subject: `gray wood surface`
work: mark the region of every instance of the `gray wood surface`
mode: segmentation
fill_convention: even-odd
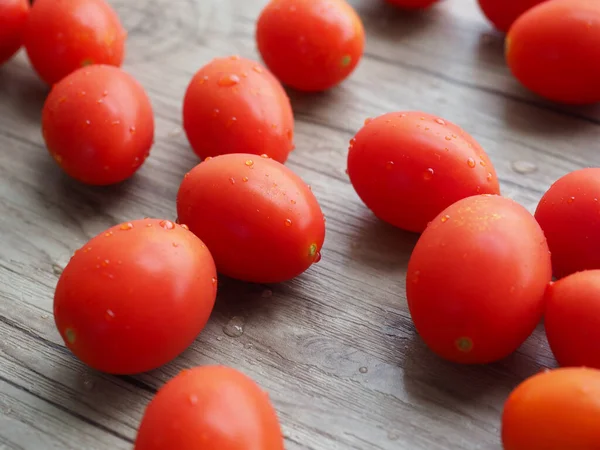
[[[541,326],[516,354],[504,361],[484,367],[463,367],[443,362],[426,350],[413,329],[406,304],[404,282],[407,260],[417,237],[378,222],[359,200],[344,173],[348,141],[367,118],[391,111],[417,109],[440,115],[464,127],[482,144],[495,164],[504,193],[532,210],[552,181],[571,170],[600,163],[600,108],[563,108],[541,100],[520,87],[504,65],[502,37],[491,30],[473,0],[447,0],[425,14],[401,14],[377,0],[352,0],[364,21],[368,37],[366,53],[356,73],[340,87],[318,96],[290,93],[296,116],[297,146],[288,164],[312,186],[327,217],[327,235],[322,261],[300,277],[283,285],[261,286],[223,280],[215,311],[206,329],[181,357],[159,370],[136,377],[109,377],[84,367],[64,347],[52,320],[52,297],[57,278],[73,251],[102,230],[119,222],[149,216],[175,219],[175,198],[182,175],[198,162],[181,131],[181,104],[185,89],[194,72],[213,57],[234,54],[255,58],[254,22],[266,0],[113,0],[129,33],[126,69],[139,79],[151,95],[156,115],[156,143],[147,162],[134,178],[118,186],[100,189],[83,186],[67,178],[46,153],[38,124],[46,89],[31,71],[23,54],[0,69],[0,449],[130,449],[145,406],[159,387],[182,368],[209,363],[226,364],[241,369],[268,390],[280,416],[288,450],[499,449],[499,420],[504,400],[516,383],[545,367],[555,366]],[[244,334],[234,339],[222,332],[229,320],[238,315],[245,319]]]

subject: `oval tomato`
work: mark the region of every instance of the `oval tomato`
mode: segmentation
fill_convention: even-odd
[[[362,22],[352,7],[344,0],[271,0],[258,18],[256,35],[259,52],[268,67],[282,83],[301,91],[323,91],[333,87],[341,82],[351,74],[358,64],[363,54],[365,37]]]
[[[477,194],[499,194],[499,185],[495,170],[485,152],[474,139],[456,125],[429,114],[414,111],[385,114],[373,120],[367,120],[366,124],[351,141],[348,156],[348,174],[352,184],[362,201],[381,219],[403,229],[420,233],[432,219],[444,209],[460,199]]]
[[[206,246],[185,227],[166,220],[144,219],[121,224],[111,228],[91,240],[75,253],[61,275],[54,296],[54,314],[57,327],[66,344],[80,360],[98,370],[114,374],[133,374],[152,370],[172,360],[187,348],[205,326],[214,305],[217,280],[214,262]]]
[[[289,99],[281,84],[270,72],[254,61],[234,56],[228,58],[215,59],[198,71],[187,88],[183,106],[183,123],[189,141],[196,154],[202,158],[231,153],[243,153],[264,154],[284,164],[293,147],[294,119]]]
[[[600,269],[575,273],[552,284],[547,290],[545,320],[544,322],[549,344],[558,362],[564,366],[584,366],[600,369]]]
[[[506,43],[506,56],[507,62],[514,75],[523,85],[539,95],[554,101],[572,104],[586,104],[600,101],[600,29],[600,3],[595,0],[553,0],[541,4],[531,9],[519,17],[508,32]]]
[[[302,273],[314,262],[318,261],[325,234],[324,218],[319,205],[311,190],[294,172],[274,160],[249,154],[230,154],[216,157],[201,163],[186,175],[180,187],[177,199],[177,209],[180,222],[187,224],[194,233],[204,241],[211,251],[220,273],[240,280],[259,283],[275,283],[290,279]]]
[[[409,261],[406,284],[408,305],[416,328],[427,345],[437,354],[448,360],[461,363],[488,363],[502,359],[517,349],[533,331],[542,317],[544,292],[551,278],[550,254],[542,231],[530,213],[514,201],[500,196],[484,195],[460,200],[442,212],[427,228],[418,241]]]
[[[600,371],[586,368],[563,368],[538,374],[524,381],[512,392],[505,405],[502,420],[502,439],[505,450],[597,450],[600,446]]]
[[[20,48],[22,44],[22,37],[30,8],[28,0],[2,0],[0,3],[0,65],[9,60]]]
[[[588,168],[572,172],[557,180],[544,195],[537,207],[535,217],[544,231],[552,254],[553,272],[556,277],[560,278],[575,272],[590,269],[600,269],[600,235],[598,231],[600,224],[600,168]]]
[[[94,64],[121,65],[124,57],[126,33],[116,13],[105,0],[36,0],[31,10],[24,34],[24,44],[32,66],[45,82],[52,85],[80,67]]]
[[[440,0],[385,0],[389,3],[393,5],[408,9],[424,9],[429,7],[438,2]]]
[[[43,135],[50,154],[64,171],[79,181],[94,185],[105,185],[120,182],[134,174],[148,156],[154,137],[154,119],[150,101],[143,88],[132,76],[115,67],[103,65],[95,65],[75,71],[54,86],[45,102],[42,117]]]
[[[547,0],[478,0],[481,9],[490,22],[500,31],[507,32],[516,19],[524,13],[535,6]]]
[[[163,450],[167,449],[188,450],[284,450],[283,438],[277,416],[266,393],[251,379],[237,370],[221,366],[205,366],[183,371],[160,389],[145,411],[135,443],[135,450]]]

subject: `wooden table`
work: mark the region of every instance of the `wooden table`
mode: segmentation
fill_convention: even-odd
[[[542,193],[561,175],[581,167],[600,164],[600,108],[565,108],[545,102],[522,89],[504,66],[502,37],[491,30],[473,0],[448,0],[425,14],[403,14],[376,0],[352,0],[364,21],[368,38],[366,53],[356,73],[337,89],[318,95],[290,94],[296,115],[297,147],[288,164],[311,185],[327,217],[327,235],[322,261],[294,281],[273,287],[223,281],[212,319],[191,348],[174,362],[154,372],[134,377],[113,377],[94,372],[78,362],[64,346],[52,320],[52,297],[57,279],[73,251],[102,230],[119,222],[149,216],[175,219],[175,197],[182,176],[198,162],[181,130],[181,107],[184,90],[195,71],[213,57],[234,54],[257,58],[254,37],[255,19],[266,0],[114,0],[114,4],[130,34],[125,68],[139,79],[152,97],[156,115],[156,142],[150,158],[134,178],[118,186],[100,189],[83,186],[66,177],[47,154],[40,132],[40,113],[47,89],[32,72],[22,54],[0,70],[0,449],[130,449],[145,406],[162,384],[187,366],[220,363],[240,368],[268,390],[280,416],[288,449],[334,450],[405,449],[499,449],[499,420],[504,400],[514,386],[543,367],[555,367],[541,326],[518,352],[503,362],[483,367],[463,367],[447,363],[432,355],[416,335],[407,309],[404,282],[407,261],[417,237],[378,222],[358,198],[344,173],[348,141],[367,118],[391,111],[415,109],[435,113],[466,128],[491,155],[506,194],[533,210]],[[223,331],[231,319],[245,321],[243,336],[231,337]]]

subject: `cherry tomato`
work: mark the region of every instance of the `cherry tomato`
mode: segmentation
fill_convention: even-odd
[[[548,0],[478,0],[482,11],[491,23],[499,30],[503,32],[507,32],[516,19],[528,10],[537,5]]]
[[[75,253],[61,275],[54,296],[54,314],[57,327],[66,344],[81,361],[98,370],[114,374],[133,374],[152,370],[172,360],[187,348],[205,326],[214,305],[217,280],[214,262],[206,246],[185,227],[166,220],[144,219],[121,224],[111,228],[92,239]]]
[[[276,413],[271,404],[268,395],[251,379],[237,370],[221,366],[205,366],[183,371],[163,386],[148,406],[141,423],[135,444],[135,450],[163,450],[167,449],[188,450],[284,450],[284,445],[281,430]]]
[[[407,9],[423,9],[428,8],[440,0],[385,0],[389,3],[396,6]]]
[[[230,153],[241,153],[265,154],[284,164],[293,147],[294,120],[290,101],[281,84],[270,72],[254,61],[234,56],[227,58],[215,59],[198,71],[191,81],[186,93],[183,106],[183,119],[184,127],[191,145],[199,157],[204,158]]]
[[[36,0],[31,10],[24,34],[24,44],[31,63],[41,78],[47,83],[52,85],[80,67],[95,64],[103,64],[121,66],[124,56],[126,33],[116,13],[105,0]]]
[[[564,366],[585,366],[600,369],[600,269],[575,273],[548,286],[546,298],[545,327],[550,346],[558,362]]]
[[[143,88],[133,77],[116,67],[103,65],[96,65],[79,69],[55,85],[47,98],[43,109],[42,120],[43,135],[50,154],[64,171],[79,181],[94,185],[105,185],[120,182],[134,174],[148,156],[154,137],[154,121],[151,103]]]
[[[545,288],[551,278],[551,264],[549,251],[542,231],[530,213],[514,201],[500,196],[485,195],[469,197],[459,201],[440,213],[422,234],[410,258],[407,275],[407,300],[415,327],[427,345],[440,356],[453,362],[482,364],[500,360],[516,350],[532,332],[542,317]]]
[[[9,60],[20,48],[22,44],[22,36],[30,9],[28,0],[0,0],[0,65]]]
[[[317,200],[307,185],[291,170],[274,160],[249,154],[228,154],[205,160],[185,176],[178,193],[177,208],[179,219],[207,244],[214,256],[218,271],[223,274],[240,280],[259,283],[276,283],[291,279],[303,272],[320,259],[320,251],[324,240],[325,230],[324,218]]]
[[[570,104],[588,104],[600,101],[600,29],[600,2],[593,0],[553,0],[541,4],[531,9],[519,17],[508,32],[506,43],[506,56],[507,62],[514,75],[523,85],[539,95],[554,101]]]
[[[598,231],[600,224],[600,168],[588,168],[572,172],[557,180],[543,196],[536,210],[535,215],[547,238],[552,255],[553,270],[556,277],[561,278],[572,273],[588,269],[600,269],[600,235]]]
[[[415,232],[421,232],[432,219],[444,209],[460,199],[477,194],[499,194],[499,185],[495,170],[485,152],[474,139],[457,126],[435,116],[420,112],[388,113],[373,120],[367,119],[366,124],[350,142],[348,158],[348,173],[351,182],[360,198],[379,218],[397,227]]]
[[[262,12],[258,20],[256,36],[259,50],[267,66],[282,83],[301,91],[323,91],[333,87],[340,83],[351,74],[358,64],[363,54],[365,37],[362,22],[352,7],[344,0],[271,0]]]
[[[586,368],[564,368],[543,372],[526,380],[513,391],[505,404],[502,420],[502,439],[505,450],[599,450],[600,444],[600,371]]]

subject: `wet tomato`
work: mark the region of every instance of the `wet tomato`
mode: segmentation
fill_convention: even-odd
[[[550,346],[558,362],[563,366],[584,366],[600,369],[600,269],[575,273],[552,284],[547,290],[546,300],[545,325],[546,332]]]
[[[259,50],[265,63],[282,83],[301,91],[323,91],[333,87],[341,82],[351,74],[358,64],[363,54],[365,37],[362,22],[352,7],[344,0],[271,0],[262,12],[258,20],[256,35]]]
[[[482,11],[491,23],[500,31],[507,32],[516,19],[528,10],[537,5],[548,0],[478,0]]]
[[[360,198],[379,218],[400,228],[420,233],[432,219],[444,209],[460,199],[477,194],[499,194],[499,185],[495,170],[485,152],[474,139],[457,126],[438,117],[421,112],[399,112],[386,114],[373,120],[368,119],[365,125],[351,141],[348,156],[348,173],[351,182]]]
[[[95,65],[79,69],[62,80],[54,86],[45,102],[42,117],[43,135],[50,154],[64,171],[77,180],[91,185],[106,185],[120,182],[131,176],[142,164],[149,154],[154,134],[154,121],[151,103],[142,86],[130,75],[115,66]]]
[[[0,0],[0,66],[7,61],[18,51],[22,44],[23,33],[30,8],[28,0]]]
[[[427,345],[440,356],[453,362],[482,364],[500,360],[516,350],[532,332],[542,317],[544,292],[551,278],[550,254],[542,231],[533,217],[526,209],[512,200],[497,195],[483,195],[462,199],[440,213],[426,229],[417,243],[409,262],[406,285],[408,305],[416,328]]]
[[[600,235],[598,231],[600,224],[600,168],[588,168],[572,172],[564,176],[555,182],[543,196],[536,210],[535,215],[547,238],[552,255],[553,270],[556,277],[561,278],[572,273],[588,269],[600,269]]]
[[[288,280],[302,273],[314,262],[319,260],[325,233],[324,219],[319,204],[308,186],[293,172],[285,166],[271,159],[249,154],[230,154],[216,157],[201,163],[185,176],[177,196],[177,208],[179,220],[189,226],[191,231],[203,240],[210,249],[220,273],[240,280],[259,283],[274,283]]]
[[[31,10],[24,34],[24,45],[32,65],[41,78],[47,83],[52,85],[80,67],[93,64],[122,65],[126,34],[116,13],[105,0],[36,0]]]
[[[203,158],[232,153],[242,153],[265,154],[281,163],[285,162],[293,147],[294,119],[289,99],[279,81],[263,66],[251,60],[234,56],[227,58],[215,59],[199,70],[193,78],[186,92],[183,107],[183,119],[184,127],[190,143],[197,155]]]
[[[214,262],[205,245],[185,227],[166,220],[144,219],[121,224],[107,230],[91,240],[75,253],[61,275],[54,296],[54,314],[57,327],[66,344],[81,361],[100,371],[115,374],[133,374],[152,370],[172,360],[189,346],[206,324],[215,302],[217,280]]]
[[[188,450],[284,450],[284,445],[281,430],[276,413],[269,400],[268,395],[251,379],[237,370],[222,366],[205,366],[183,371],[160,389],[145,411],[135,443],[135,450],[163,450],[167,449]]]
[[[588,104],[600,101],[600,29],[600,2],[593,0],[553,0],[541,4],[531,9],[519,17],[508,32],[506,43],[506,58],[509,66],[515,76],[523,85],[539,95],[554,101],[571,104]]]
[[[393,5],[408,9],[423,9],[428,8],[440,0],[385,0],[389,3]]]
[[[543,372],[526,380],[513,391],[505,404],[502,420],[502,439],[505,450],[596,450],[600,448],[600,378],[600,371],[586,368],[563,368],[555,370]]]

